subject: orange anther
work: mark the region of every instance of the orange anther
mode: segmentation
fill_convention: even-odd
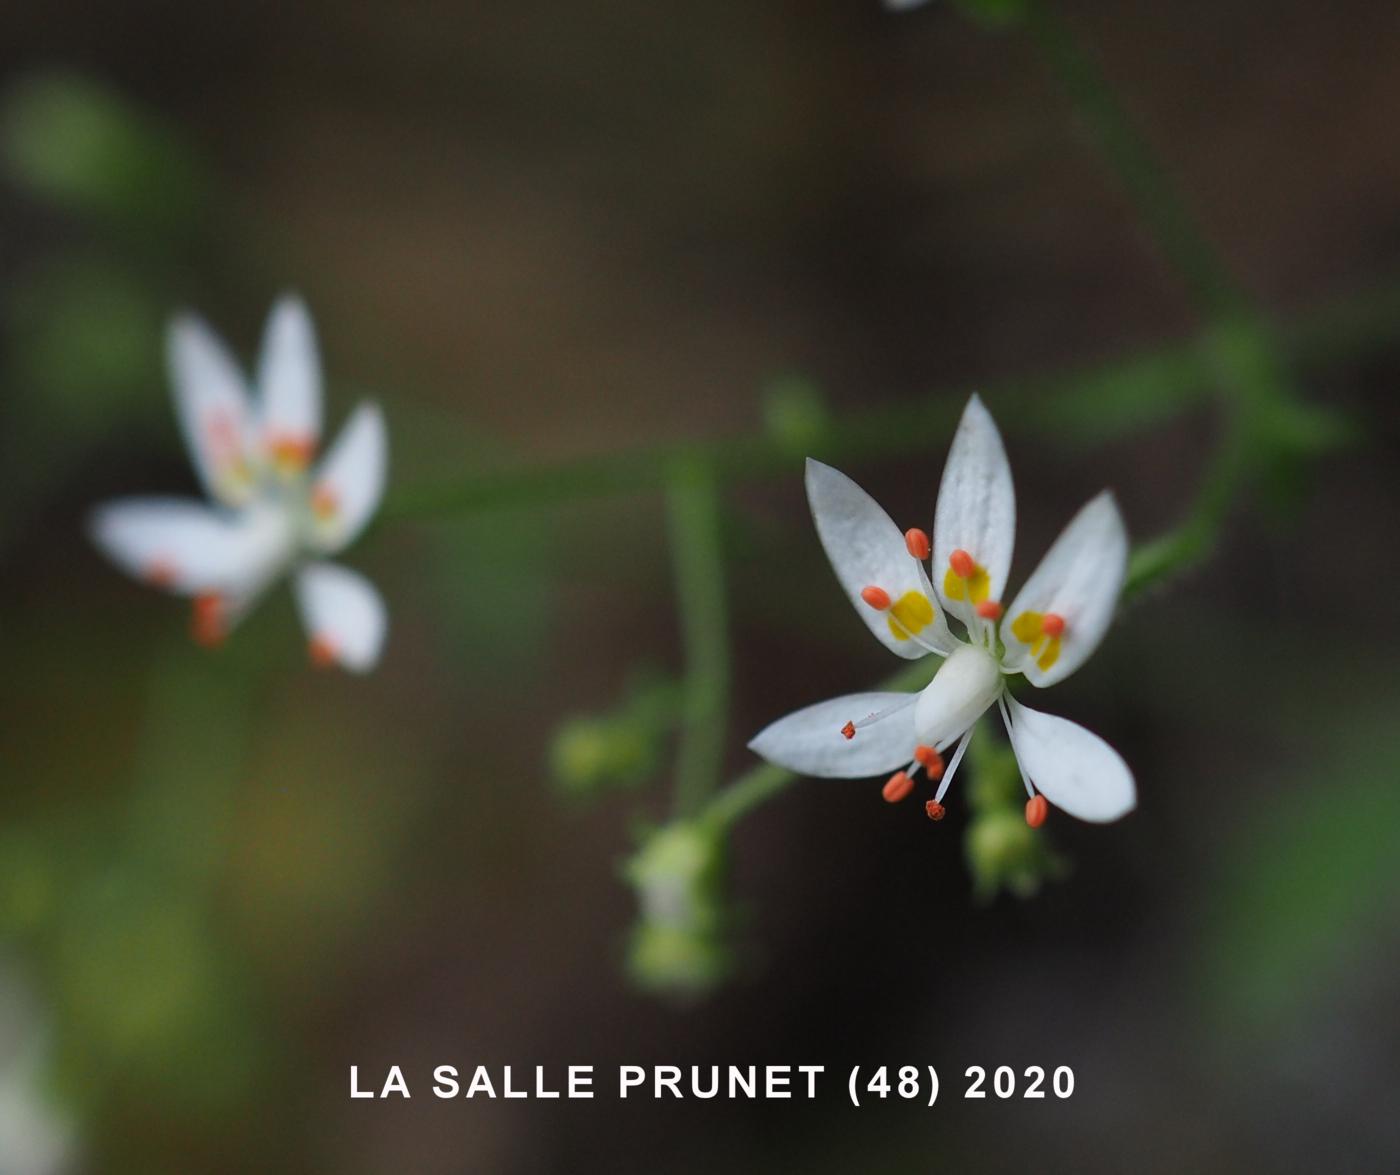
[[[335,643],[325,636],[316,636],[309,642],[308,653],[311,663],[318,668],[331,668],[337,663],[337,649]]]
[[[337,512],[339,507],[338,497],[333,488],[325,484],[318,484],[313,490],[310,497],[310,508],[317,517],[323,520],[331,519]]]
[[[156,559],[149,564],[143,576],[146,583],[153,587],[168,589],[174,586],[178,577],[177,569],[172,562],[162,559]]]
[[[878,611],[883,611],[889,608],[891,603],[889,594],[883,589],[876,586],[868,586],[861,591],[861,597],[867,605]]]
[[[1062,635],[1065,629],[1065,621],[1059,614],[1047,613],[1042,617],[1041,624],[1042,632],[1049,637],[1058,637]]]
[[[1037,794],[1029,799],[1026,804],[1025,811],[1026,822],[1032,828],[1038,828],[1044,824],[1048,814],[1048,804],[1043,795]]]
[[[267,447],[274,461],[280,468],[290,471],[298,471],[305,468],[310,462],[314,454],[315,442],[310,436],[285,433],[270,433],[267,437]]]
[[[946,811],[943,805],[935,800],[928,800],[925,805],[926,814],[931,821],[940,821],[944,818]]]
[[[914,758],[925,770],[931,780],[937,781],[942,777],[945,768],[943,758],[936,748],[926,745],[918,745],[914,751]]]
[[[979,616],[983,618],[995,621],[1000,619],[1003,613],[1002,607],[998,602],[990,600],[986,600],[976,605],[976,611]]]
[[[954,550],[949,557],[949,563],[951,568],[958,577],[965,579],[969,579],[975,574],[976,568],[975,562],[966,550],[960,548]]]
[[[225,619],[225,603],[223,597],[216,593],[204,593],[194,597],[191,627],[191,637],[200,645],[211,648],[221,645],[227,637],[227,627]]]
[[[929,558],[931,551],[931,545],[929,537],[922,529],[912,528],[905,532],[905,540],[908,553],[913,557],[921,561]]]
[[[890,777],[882,789],[882,795],[885,801],[891,803],[896,803],[906,798],[913,789],[914,783],[910,776],[903,771],[899,771]]]
[[[854,738],[857,729],[853,721],[848,721],[841,729],[840,733],[849,741]]]

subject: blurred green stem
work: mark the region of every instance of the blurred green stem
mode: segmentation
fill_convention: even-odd
[[[1113,170],[1167,261],[1178,271],[1199,311],[1210,322],[1202,355],[1212,370],[1223,419],[1221,436],[1189,513],[1177,527],[1135,551],[1124,593],[1130,596],[1170,572],[1180,572],[1204,561],[1214,549],[1232,504],[1250,478],[1252,455],[1268,448],[1271,413],[1304,404],[1304,399],[1262,316],[1234,281],[1225,262],[1196,221],[1174,183],[1122,105],[1097,60],[1059,16],[1050,0],[1039,0],[1027,7],[1027,26],[1032,40],[1070,99],[1105,161]]]
[[[1199,227],[1188,206],[1119,101],[1094,55],[1085,48],[1048,0],[1041,0],[1028,6],[1026,24],[1032,40],[1076,108],[1104,159],[1113,169],[1162,252],[1183,278],[1196,304],[1211,317],[1239,312],[1246,304],[1218,254]]]
[[[714,476],[703,462],[681,461],[672,468],[667,491],[669,533],[685,659],[681,731],[676,774],[675,811],[678,816],[693,814],[720,781],[725,744],[730,672],[719,494]]]
[[[1056,440],[1063,446],[1094,444],[1136,434],[1210,400],[1220,376],[1213,328],[1190,340],[1054,374],[1018,378],[982,388],[1011,433]],[[441,518],[479,510],[570,501],[580,497],[653,491],[665,486],[677,462],[702,462],[720,484],[790,473],[795,465],[793,450],[779,438],[760,434],[657,445],[540,465],[474,471],[445,483],[408,486],[391,492],[376,527],[396,520]],[[1325,304],[1289,322],[1280,332],[1282,357],[1295,367],[1318,367],[1393,345],[1400,332],[1400,284],[1389,283]],[[946,390],[831,420],[812,437],[809,454],[829,461],[856,461],[927,451],[932,439],[949,435],[966,392]]]

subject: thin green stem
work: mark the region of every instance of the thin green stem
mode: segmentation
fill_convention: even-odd
[[[1094,56],[1084,46],[1046,0],[1029,5],[1026,23],[1030,36],[1089,128],[1103,157],[1110,164],[1160,248],[1182,277],[1198,306],[1211,316],[1236,312],[1244,306],[1244,299],[1172,181],[1130,119]]]
[[[700,461],[677,462],[670,476],[667,493],[669,533],[685,659],[681,720],[674,800],[677,815],[692,815],[720,782],[724,755],[730,672],[719,494],[712,471]]]
[[[705,463],[720,485],[787,474],[801,456],[811,455],[830,461],[853,461],[927,452],[931,439],[949,434],[964,396],[948,390],[830,420],[799,454],[779,438],[763,434],[659,445],[530,467],[476,470],[447,482],[396,489],[386,502],[379,521],[443,518],[488,509],[569,501],[584,497],[650,491],[663,487],[677,462]],[[1213,354],[1216,332],[1212,328],[1185,342],[1049,375],[1014,379],[982,389],[1010,431],[1082,446],[1139,433],[1209,400],[1219,381],[1219,365]],[[1400,334],[1400,282],[1327,303],[1287,323],[1283,357],[1294,367],[1320,367],[1393,345]]]

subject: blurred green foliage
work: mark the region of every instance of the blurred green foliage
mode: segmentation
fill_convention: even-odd
[[[177,135],[152,115],[83,74],[59,71],[31,75],[11,84],[0,118],[0,154],[11,177],[42,201],[71,212],[112,219],[166,233],[180,233],[191,224],[210,191],[201,170]]]
[[[1395,853],[1395,830],[1400,827],[1400,788],[1395,784],[1394,714],[1399,698],[1384,695],[1360,700],[1351,714],[1330,710],[1306,764],[1290,775],[1270,779],[1267,791],[1247,811],[1235,814],[1210,888],[1211,905],[1203,911],[1197,955],[1202,965],[1199,977],[1213,1014],[1212,1030],[1271,1038],[1305,1017],[1310,1006],[1329,1000],[1379,943],[1400,943],[1400,854]]]

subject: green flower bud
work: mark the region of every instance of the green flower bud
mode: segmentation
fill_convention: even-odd
[[[610,787],[626,788],[640,784],[656,770],[658,759],[658,747],[650,731],[626,718],[594,717],[569,719],[556,732],[550,752],[551,771],[557,786],[566,793],[583,795]]]
[[[627,968],[634,981],[648,989],[694,996],[714,985],[730,971],[731,959],[727,939],[728,921],[724,896],[725,846],[721,836],[704,825],[682,822],[668,825],[651,833],[624,868],[624,876],[636,891],[641,915],[630,937]]]

